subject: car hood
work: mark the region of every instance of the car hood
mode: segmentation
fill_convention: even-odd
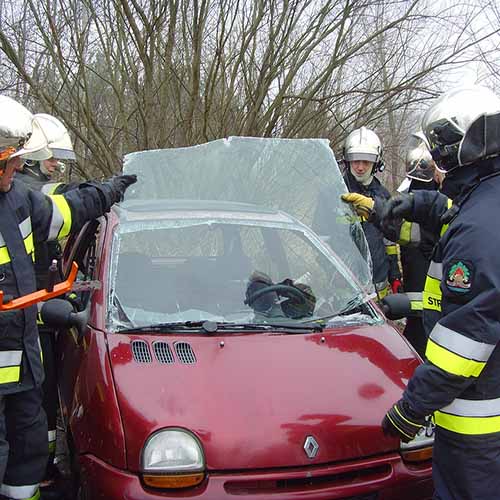
[[[386,452],[398,448],[397,440],[383,437],[380,424],[386,410],[399,398],[419,361],[400,334],[386,325],[330,330],[321,333],[293,334],[265,333],[229,334],[214,336],[165,334],[161,335],[108,334],[108,346],[126,439],[129,469],[138,470],[142,447],[151,433],[166,427],[180,427],[192,431],[202,443],[208,468],[212,470],[228,470],[299,466],[347,460]],[[313,437],[319,447],[314,457],[308,456],[304,447],[309,436]]]

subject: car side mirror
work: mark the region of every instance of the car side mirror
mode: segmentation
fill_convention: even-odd
[[[87,324],[88,324],[90,312],[88,308],[80,312],[75,312],[73,306],[69,301],[61,299],[53,299],[44,303],[40,312],[43,322],[48,326],[57,329],[67,329],[73,327],[77,329],[80,338],[84,335]]]
[[[396,320],[410,316],[414,315],[414,311],[412,311],[411,306],[410,300],[406,294],[402,293],[398,293],[385,296],[381,301],[382,309],[386,317],[391,320]]]

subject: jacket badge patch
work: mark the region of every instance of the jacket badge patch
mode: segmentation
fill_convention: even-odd
[[[465,263],[461,261],[457,261],[451,265],[447,274],[446,284],[449,290],[460,293],[464,293],[469,291],[471,287],[471,282],[472,274],[471,270]]]

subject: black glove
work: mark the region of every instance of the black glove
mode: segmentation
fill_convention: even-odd
[[[405,218],[410,218],[413,212],[414,206],[414,200],[413,195],[409,194],[401,194],[391,197],[386,203],[384,209],[383,217],[384,219],[388,218],[392,219]]]
[[[384,434],[390,436],[399,437],[403,442],[407,443],[413,440],[418,432],[425,424],[425,417],[417,416],[411,409],[407,403],[401,399],[387,412],[381,424]]]
[[[137,177],[134,173],[133,175],[120,175],[114,176],[105,182],[111,189],[111,194],[113,203],[117,203],[123,200],[124,194],[127,188],[131,185],[137,182]]]

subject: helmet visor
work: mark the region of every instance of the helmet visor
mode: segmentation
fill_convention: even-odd
[[[455,144],[461,141],[463,137],[463,131],[452,121],[447,119],[443,119],[432,123],[431,127],[427,130],[426,135],[432,148]]]
[[[74,152],[75,151],[65,149],[57,148],[51,148],[52,153],[53,157],[59,160],[76,160],[76,156]]]
[[[371,163],[375,163],[377,160],[378,155],[370,153],[364,152],[348,152],[346,155],[346,159],[348,162],[357,161],[367,161]]]

